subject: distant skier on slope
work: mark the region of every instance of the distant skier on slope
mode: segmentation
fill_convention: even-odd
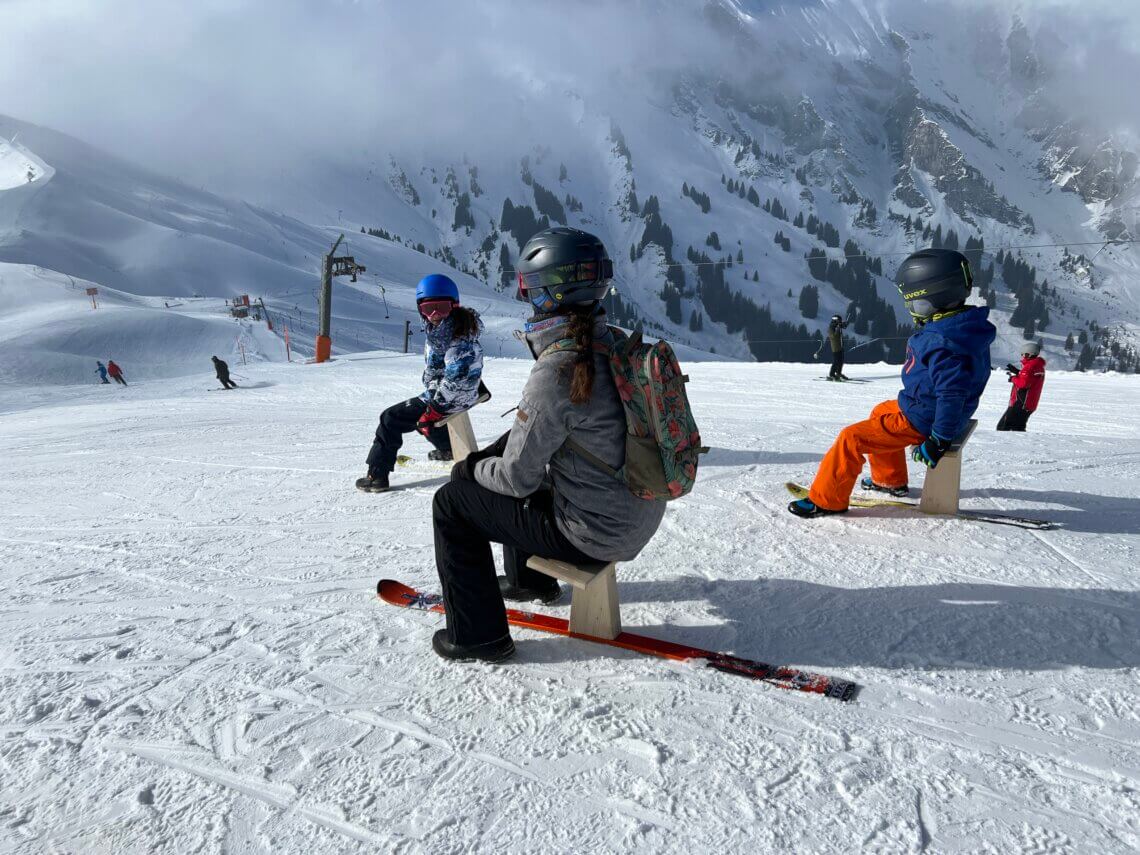
[[[895,281],[919,330],[910,337],[902,376],[903,388],[896,400],[882,402],[873,409],[869,419],[844,428],[823,459],[807,498],[791,502],[787,508],[798,516],[813,517],[846,512],[852,490],[864,465],[864,455],[870,456],[871,476],[862,480],[863,488],[901,496],[908,494],[905,447],[914,445],[913,460],[933,469],[975,411],[990,374],[989,348],[997,333],[985,307],[970,307],[965,302],[972,288],[972,276],[967,258],[954,250],[930,249],[914,253],[901,264]]]
[[[523,247],[518,264],[518,298],[529,303],[533,314],[524,327],[525,341],[536,361],[525,386],[512,428],[490,447],[473,453],[453,468],[451,481],[438,490],[432,503],[436,561],[446,606],[447,628],[434,634],[433,649],[445,659],[502,660],[514,654],[503,599],[551,602],[561,594],[557,581],[525,566],[532,554],[575,563],[634,559],[657,531],[665,511],[665,501],[639,498],[623,482],[568,445],[572,440],[592,457],[615,469],[625,464],[627,421],[606,354],[594,347],[614,342],[599,302],[609,289],[613,266],[599,238],[576,229],[556,228],[539,232]],[[503,544],[505,577],[496,578],[490,543]]]
[[[844,349],[843,330],[849,325],[837,314],[831,318],[828,331],[828,339],[832,354],[832,364],[827,379],[833,381],[844,381],[849,379],[843,373],[845,351]]]
[[[1020,369],[1011,364],[1007,365],[1008,378],[1012,385],[1009,405],[996,427],[997,431],[1025,431],[1029,417],[1037,408],[1045,379],[1046,369],[1046,360],[1040,356],[1042,345],[1034,340],[1025,344],[1022,349],[1022,365]]]
[[[108,370],[101,361],[97,361],[97,368],[95,373],[99,374],[102,384],[109,384],[108,375]]]
[[[108,360],[107,367],[108,374],[118,383],[125,386],[128,385],[123,376],[121,367],[112,360]]]
[[[222,384],[225,389],[237,388],[237,384],[230,379],[229,368],[227,363],[216,356],[212,356],[217,378]]]
[[[432,273],[418,283],[416,291],[417,305],[426,335],[425,352],[426,367],[423,373],[424,392],[418,396],[389,407],[382,414],[367,461],[368,469],[366,476],[356,481],[356,488],[366,492],[382,492],[389,489],[389,476],[395,465],[404,434],[414,430],[420,433],[436,447],[428,458],[436,460],[452,460],[451,442],[447,427],[435,424],[443,417],[472,408],[479,398],[484,353],[478,338],[483,328],[478,312],[460,305],[459,288],[449,277]]]

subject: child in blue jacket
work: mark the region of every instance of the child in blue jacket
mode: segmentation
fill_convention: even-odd
[[[864,488],[903,497],[909,493],[905,448],[914,445],[913,460],[933,469],[972,416],[991,373],[989,348],[997,333],[985,307],[969,307],[965,302],[973,285],[968,260],[957,251],[929,249],[912,254],[899,267],[897,285],[919,330],[909,338],[902,376],[903,388],[896,399],[876,405],[869,419],[844,428],[822,462],[807,498],[789,503],[789,511],[801,517],[812,517],[845,512],[867,455],[870,460],[871,474],[861,482]]]
[[[382,492],[389,489],[389,476],[395,465],[404,434],[417,430],[436,447],[429,455],[431,459],[448,460],[452,458],[450,438],[446,427],[435,424],[445,416],[465,411],[476,405],[480,394],[483,353],[478,337],[483,327],[477,312],[460,305],[457,285],[448,277],[441,274],[431,274],[417,284],[416,297],[426,336],[425,351],[424,390],[420,395],[388,408],[382,414],[367,461],[368,473],[356,481],[356,487],[367,492]]]

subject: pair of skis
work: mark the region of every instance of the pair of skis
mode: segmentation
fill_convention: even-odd
[[[1052,530],[1059,527],[1058,523],[1045,520],[1009,515],[986,511],[966,510],[960,509],[955,516],[974,521],[1038,530]],[[853,496],[850,500],[849,506],[863,508],[886,507],[907,508],[917,510],[919,506],[917,502],[895,499],[884,499]],[[789,493],[797,499],[804,499],[809,497],[809,488],[794,482],[787,482],[785,486]]]
[[[507,621],[513,626],[542,631],[615,647],[670,660],[700,662],[711,669],[769,683],[780,688],[818,694],[844,701],[853,700],[858,688],[854,682],[785,666],[776,666],[723,653],[688,646],[623,631],[614,640],[571,632],[568,621],[554,616],[507,608]],[[395,580],[381,580],[377,588],[378,598],[392,605],[443,614],[445,610],[441,595],[420,592]]]

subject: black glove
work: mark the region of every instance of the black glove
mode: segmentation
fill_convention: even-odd
[[[462,481],[475,481],[474,468],[476,461],[474,452],[461,461],[455,463],[452,468],[450,475],[451,482]]]
[[[1021,369],[1015,366],[1011,363],[1007,363],[1004,370],[1009,373],[1014,375],[1019,374]]]
[[[509,429],[493,443],[485,448],[471,452],[467,459],[476,461],[496,457],[501,457],[505,452],[510,433]]]
[[[510,434],[509,430],[493,443],[484,449],[473,451],[463,460],[456,463],[452,468],[451,481],[465,480],[474,481],[474,465],[481,460],[496,457],[501,457],[505,452],[506,447]]]

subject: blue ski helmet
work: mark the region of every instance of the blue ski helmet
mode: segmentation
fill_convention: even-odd
[[[430,274],[419,281],[416,288],[416,302],[427,299],[450,299],[459,303],[459,291],[455,282],[445,275],[441,274]]]

